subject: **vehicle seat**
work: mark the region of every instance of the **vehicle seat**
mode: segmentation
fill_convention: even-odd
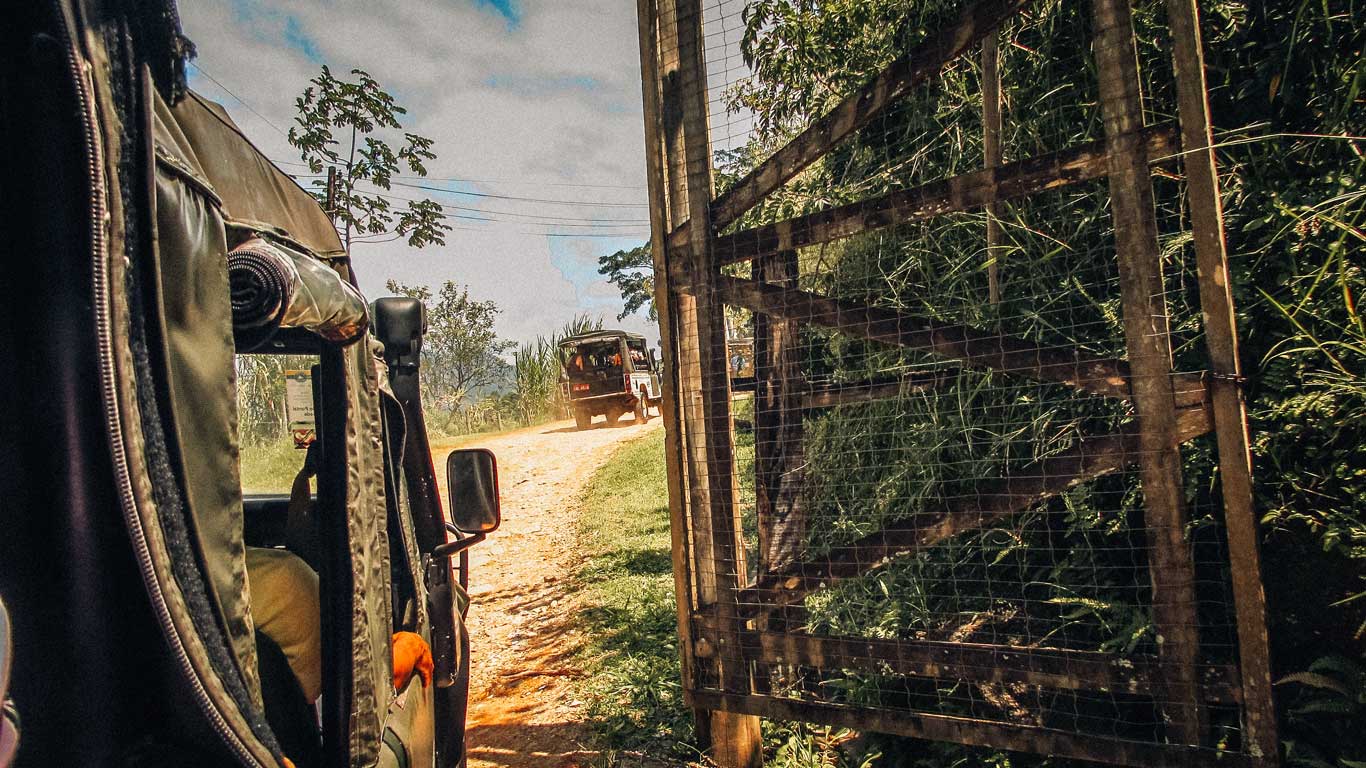
[[[309,702],[279,645],[258,630],[256,636],[259,670],[266,719],[279,742],[283,752],[297,768],[320,768],[323,764],[321,734],[314,706]]]

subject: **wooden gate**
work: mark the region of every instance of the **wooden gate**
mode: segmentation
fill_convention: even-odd
[[[863,19],[864,33],[833,46],[819,4],[794,0],[638,0],[656,290],[669,376],[665,391],[670,499],[684,690],[721,765],[758,764],[757,716],[818,722],[920,738],[1132,765],[1275,764],[1277,752],[1246,423],[1195,0],[920,2],[916,18]],[[753,331],[753,376],[737,376],[728,358],[727,325]]]

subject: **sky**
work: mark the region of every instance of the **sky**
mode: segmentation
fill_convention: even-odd
[[[444,245],[415,250],[402,241],[356,244],[351,255],[363,289],[371,298],[384,295],[387,280],[438,287],[447,280],[468,285],[472,296],[499,305],[498,333],[520,343],[552,332],[578,313],[602,317],[607,326],[641,332],[657,344],[658,328],[640,312],[620,322],[621,296],[597,271],[597,257],[645,242],[649,237],[636,15],[630,0],[409,0],[386,3],[351,0],[180,0],[184,31],[199,51],[190,69],[190,87],[223,105],[254,144],[289,173],[307,174],[284,136],[294,117],[294,101],[325,63],[337,75],[364,68],[409,111],[402,128],[434,139],[437,159],[428,163],[428,179],[399,178],[450,192],[393,186],[392,196],[434,198],[455,215]]]

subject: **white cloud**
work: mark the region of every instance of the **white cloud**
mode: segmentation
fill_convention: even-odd
[[[443,202],[497,212],[494,224],[452,219],[446,246],[416,251],[398,243],[356,245],[352,255],[364,289],[376,295],[388,279],[438,286],[447,279],[470,286],[472,294],[499,303],[499,333],[518,342],[553,330],[576,313],[604,314],[608,325],[623,325],[657,338],[657,328],[642,318],[616,323],[621,300],[595,273],[596,257],[647,237],[647,214],[646,203],[636,21],[633,5],[617,0],[565,0],[526,7],[517,26],[472,0],[391,3],[254,0],[182,0],[181,11],[186,33],[198,45],[198,64],[263,116],[258,116],[197,73],[191,84],[226,107],[253,142],[276,161],[298,160],[280,132],[292,124],[295,99],[318,69],[315,56],[339,74],[356,67],[366,69],[410,111],[404,128],[434,138],[439,159],[428,166],[432,176],[498,181],[461,189],[521,198],[579,201],[582,205],[443,195],[395,186],[393,194],[410,197],[431,195]],[[545,231],[622,235],[626,237],[562,240],[553,252]],[[629,220],[631,229],[582,226],[603,219]],[[561,186],[567,183],[605,185],[597,187]]]

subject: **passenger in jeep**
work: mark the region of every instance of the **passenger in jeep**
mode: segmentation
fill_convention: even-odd
[[[246,547],[246,557],[252,618],[257,629],[275,643],[283,653],[307,701],[311,704],[320,696],[322,684],[319,578],[303,559],[287,550],[257,547]]]

